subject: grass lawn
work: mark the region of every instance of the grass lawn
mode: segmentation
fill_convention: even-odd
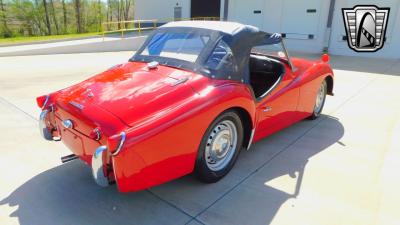
[[[26,37],[22,36],[20,37],[4,38],[0,38],[0,45],[14,44],[25,43],[42,41],[53,40],[65,39],[76,38],[87,37],[100,35],[100,33],[96,32],[92,33],[72,34],[59,35],[41,36]]]

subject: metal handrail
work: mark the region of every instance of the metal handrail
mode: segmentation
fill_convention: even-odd
[[[218,17],[194,17],[192,18],[171,18],[164,20],[153,19],[147,20],[141,20],[121,21],[117,21],[103,22],[102,25],[102,30],[103,42],[104,40],[105,34],[110,33],[121,32],[121,38],[125,37],[124,36],[124,32],[131,31],[136,31],[140,34],[143,30],[150,30],[155,29],[158,27],[158,23],[160,22],[165,23],[173,21],[180,21],[201,20],[208,21],[206,20],[216,21],[221,19]],[[113,29],[109,30],[110,25],[118,25],[117,29]],[[143,27],[144,23],[148,24],[149,22],[153,25],[149,27]],[[129,24],[132,24],[131,28],[129,28]]]
[[[121,32],[121,37],[124,37],[124,32],[131,31],[137,31],[140,33],[144,30],[155,29],[157,28],[157,24],[158,20],[154,19],[150,20],[142,20],[122,21],[116,21],[106,22],[102,23],[102,33],[103,39],[104,41],[105,34],[108,33]],[[109,30],[105,28],[110,25],[115,25],[113,24],[118,24],[118,29],[114,30]],[[143,23],[150,23],[153,25],[150,27],[142,27]],[[133,24],[132,28],[129,28],[129,24]]]

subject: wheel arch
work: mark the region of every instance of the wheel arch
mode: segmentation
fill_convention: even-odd
[[[242,144],[244,148],[247,148],[249,145],[252,138],[252,131],[254,127],[252,118],[247,110],[241,107],[233,107],[226,110],[224,111],[229,111],[231,110],[237,112],[242,122],[243,126],[244,135],[243,144]]]
[[[327,83],[327,88],[328,88],[327,92],[328,94],[333,96],[334,95],[333,93],[333,89],[334,83],[332,75],[329,75],[325,77],[325,79]]]

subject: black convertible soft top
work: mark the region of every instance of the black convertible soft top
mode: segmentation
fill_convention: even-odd
[[[230,79],[248,83],[249,79],[249,61],[251,49],[256,46],[278,44],[282,42],[281,35],[264,32],[255,27],[232,22],[214,21],[184,21],[180,22],[172,22],[160,27],[151,33],[142,46],[129,61],[136,61],[149,62],[156,61],[163,65],[190,70],[217,79]],[[152,39],[154,35],[161,33],[167,33],[169,32],[176,32],[203,35],[208,35],[210,39],[205,46],[197,58],[195,62],[190,62],[179,59],[159,56],[141,54]],[[234,70],[229,70],[221,69],[211,71],[204,65],[220,40],[223,40],[230,48],[233,54]]]

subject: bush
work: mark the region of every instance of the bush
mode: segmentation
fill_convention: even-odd
[[[9,38],[13,37],[13,33],[9,30],[3,30],[1,36],[5,38]]]

